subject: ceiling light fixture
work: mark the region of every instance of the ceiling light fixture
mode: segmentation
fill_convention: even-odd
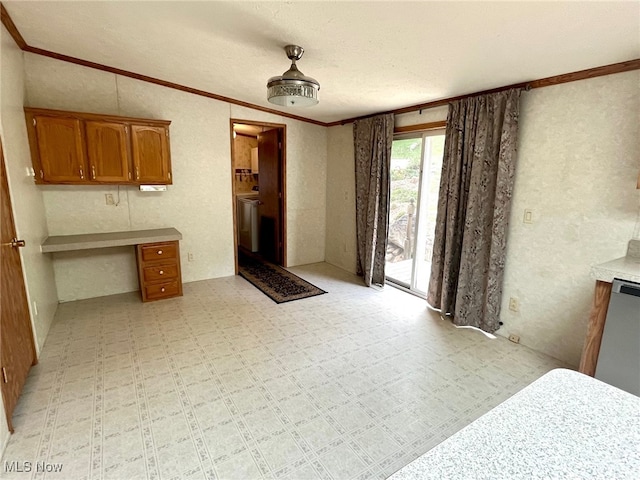
[[[296,61],[302,57],[304,50],[302,47],[295,45],[288,45],[284,48],[288,58],[292,61],[290,69],[281,75],[270,78],[267,84],[268,92],[268,102],[282,106],[311,106],[318,104],[318,93],[320,86],[318,82],[314,79],[305,75],[299,71],[296,65]]]

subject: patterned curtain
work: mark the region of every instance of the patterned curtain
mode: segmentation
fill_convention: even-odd
[[[362,276],[366,285],[376,284],[383,285],[385,277],[385,260],[389,222],[390,182],[389,173],[394,124],[393,114],[386,114],[354,121],[356,210],[357,260],[357,274]]]
[[[458,325],[473,326],[492,333],[498,329],[509,212],[514,180],[518,126],[520,88],[463,99],[450,104],[447,123],[445,147],[438,205],[431,273],[427,299],[429,304],[445,313],[453,314],[453,322]]]

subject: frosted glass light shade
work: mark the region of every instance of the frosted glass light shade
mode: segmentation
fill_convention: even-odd
[[[271,103],[282,106],[294,107],[297,106],[311,106],[318,103],[318,86],[313,84],[304,85],[302,84],[281,84],[268,87],[268,99]]]

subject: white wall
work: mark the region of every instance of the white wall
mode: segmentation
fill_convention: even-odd
[[[353,124],[349,123],[345,125],[328,127],[328,147],[326,191],[327,205],[326,252],[325,257],[327,262],[352,273],[356,273],[357,258],[356,253],[355,189],[354,147],[353,134]]]
[[[518,333],[522,343],[575,366],[579,364],[595,282],[589,275],[590,265],[605,262],[625,255],[628,240],[632,238],[640,204],[640,190],[636,190],[640,160],[640,72],[635,71],[533,90],[522,95],[518,161],[508,242],[501,318],[505,323],[499,334]],[[517,313],[508,310],[508,301],[511,296],[518,298],[521,307]],[[524,208],[533,210],[533,224],[523,224]]]
[[[533,90],[522,94],[519,151],[509,231],[501,319],[506,323],[497,334],[507,336],[512,332],[520,335],[522,344],[574,365],[578,365],[586,331],[586,324],[594,290],[594,280],[589,276],[590,266],[625,255],[628,239],[640,236],[640,191],[635,188],[640,168],[640,72],[634,71]],[[351,125],[329,127],[328,150],[326,261],[355,273],[355,217],[353,143]],[[446,119],[446,106],[426,111],[399,116],[395,125],[402,126]],[[517,314],[508,310],[508,299],[512,296],[519,300],[520,308]],[[522,224],[524,208],[533,210],[534,224]]]
[[[28,106],[171,120],[170,135],[174,184],[162,193],[142,193],[134,187],[120,187],[120,205],[107,207],[104,196],[108,192],[118,198],[118,187],[42,186],[50,235],[151,228],[175,227],[182,233],[181,252],[183,281],[188,282],[234,274],[232,177],[230,151],[229,119],[261,120],[287,124],[288,262],[289,266],[324,261],[324,233],[325,209],[325,190],[309,184],[312,179],[324,186],[326,175],[326,129],[277,116],[263,113],[136,80],[31,54],[25,54],[27,100]],[[59,299],[65,301],[138,290],[133,248],[116,248],[102,251],[74,252],[53,255]],[[186,261],[189,251],[193,254],[194,262]]]
[[[40,252],[40,245],[48,234],[45,216],[44,199],[42,193],[35,185],[32,177],[27,175],[27,169],[32,166],[30,156],[23,108],[24,90],[24,69],[23,52],[19,50],[6,30],[2,28],[1,120],[5,159],[14,213],[14,219],[18,237],[25,240],[26,246],[20,249],[36,343],[36,347],[39,353],[44,343],[57,307],[57,296],[51,259]],[[38,313],[35,312],[34,303],[37,304]]]
[[[42,193],[35,185],[32,177],[27,176],[27,169],[31,164],[23,109],[24,87],[24,68],[23,53],[17,47],[4,27],[1,27],[0,67],[0,128],[4,150],[4,154],[15,222],[18,237],[25,240],[26,246],[20,249],[31,318],[38,353],[43,346],[57,307],[57,298],[52,261],[40,252],[39,246],[47,234],[44,205]],[[0,404],[0,456],[9,438],[5,416],[4,407]],[[35,312],[34,303],[37,304],[38,313]]]

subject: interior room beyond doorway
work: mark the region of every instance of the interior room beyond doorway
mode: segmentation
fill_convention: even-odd
[[[286,266],[285,172],[285,125],[231,119],[232,143],[233,200],[235,224],[236,271],[240,252],[258,256],[281,266]]]

